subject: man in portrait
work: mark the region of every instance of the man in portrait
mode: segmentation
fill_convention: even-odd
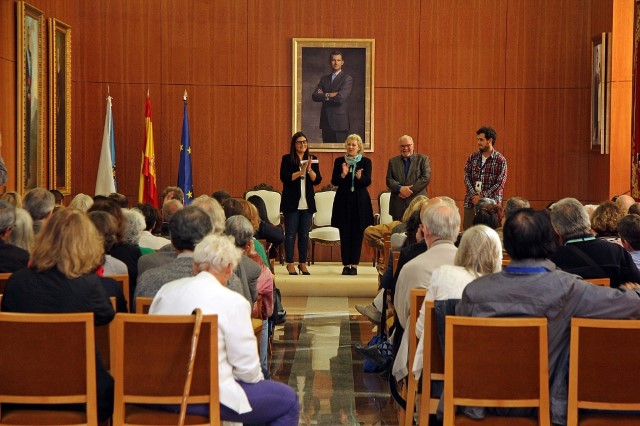
[[[25,108],[24,112],[25,134],[25,160],[26,165],[25,186],[28,187],[28,183],[31,177],[31,166],[30,162],[31,156],[31,138],[32,96],[31,92],[32,86],[32,65],[31,43],[33,27],[30,25],[26,27],[25,46]]]
[[[350,129],[349,110],[349,99],[353,86],[353,78],[342,70],[344,63],[343,55],[339,50],[333,50],[330,55],[331,73],[322,77],[316,88],[312,95],[313,102],[322,102],[322,106],[320,120],[320,126],[322,133],[323,142],[327,143],[341,143],[345,141]]]

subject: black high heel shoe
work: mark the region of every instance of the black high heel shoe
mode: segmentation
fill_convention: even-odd
[[[298,275],[293,264],[289,264],[286,266],[287,272],[288,270],[289,275]],[[293,270],[289,269],[289,266],[292,266],[293,268]]]
[[[310,272],[307,270],[303,270],[301,266],[300,265],[299,263],[298,265],[298,269],[300,274],[305,275],[310,275]],[[306,264],[305,267],[306,269]]]

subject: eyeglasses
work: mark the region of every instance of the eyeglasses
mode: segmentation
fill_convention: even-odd
[[[400,145],[401,149],[409,149],[414,145],[412,144],[408,144],[404,145]]]
[[[295,143],[297,144],[304,145],[308,144],[308,141],[306,140],[302,140],[304,141],[296,141]]]

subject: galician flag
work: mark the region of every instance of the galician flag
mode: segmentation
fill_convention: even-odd
[[[151,102],[149,96],[148,92],[145,107],[145,137],[142,154],[142,158],[139,193],[139,203],[148,203],[158,208],[155,160],[154,144],[153,139],[153,129],[151,115]]]
[[[178,177],[178,185],[183,191],[185,195],[184,205],[189,205],[194,196],[192,176],[192,169],[190,139],[187,105],[187,94],[186,89],[183,97],[184,107],[184,111],[180,151],[180,159]]]
[[[103,135],[103,138],[95,188],[95,195],[108,195],[115,192],[117,187],[116,182],[116,171],[114,134],[112,110],[112,97],[108,96],[106,104],[106,112]]]

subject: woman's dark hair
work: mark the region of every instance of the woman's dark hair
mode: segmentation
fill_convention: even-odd
[[[291,160],[295,165],[300,166],[300,160],[297,154],[295,146],[296,146],[296,141],[299,137],[303,137],[307,138],[303,132],[296,132],[292,137],[291,141],[290,150],[290,154]],[[303,159],[308,159],[309,153],[308,143],[307,147],[303,156]]]
[[[266,206],[263,199],[260,197],[256,195],[252,195],[246,200],[251,203],[257,208],[260,219],[265,222],[269,222],[269,220]]]
[[[116,220],[118,227],[115,235],[116,239],[116,244],[124,243],[124,235],[125,231],[126,223],[121,207],[114,201],[108,198],[106,199],[94,199],[94,203],[86,213],[90,213],[94,211],[104,211],[111,214]]]
[[[420,209],[414,211],[409,218],[406,223],[406,238],[403,244],[403,247],[407,247],[416,243],[416,234],[418,230],[419,226],[421,222],[420,213]]]
[[[497,205],[487,205],[475,211],[476,212],[473,221],[473,225],[477,225],[482,224],[487,226],[495,230],[496,229],[501,226],[502,216],[502,208]]]

